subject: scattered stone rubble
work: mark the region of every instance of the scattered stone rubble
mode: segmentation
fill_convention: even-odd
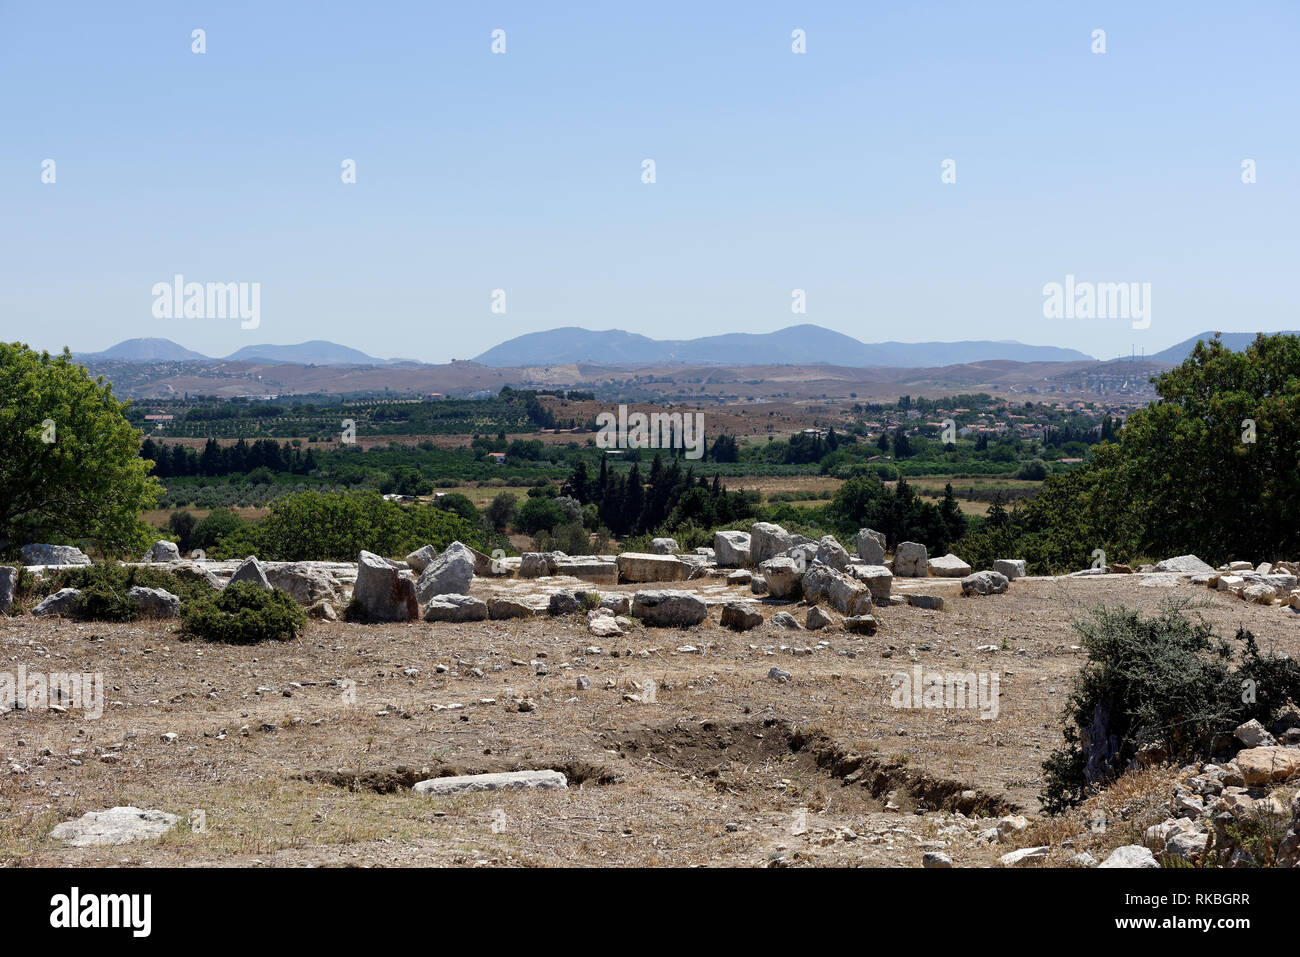
[[[877,610],[899,604],[942,614],[956,595],[991,601],[1028,572],[1023,559],[998,559],[992,569],[976,570],[953,553],[931,559],[924,544],[903,541],[889,560],[882,533],[860,529],[852,553],[830,535],[815,541],[762,521],[746,531],[716,531],[712,547],[684,553],[674,539],[654,539],[649,553],[571,556],[558,552],[529,552],[517,558],[491,558],[457,541],[440,552],[428,545],[397,561],[362,550],[355,564],[335,562],[206,561],[182,558],[172,542],[156,542],[140,563],[199,575],[216,589],[240,580],[286,592],[319,617],[335,619],[346,603],[355,620],[375,622],[457,622],[582,615],[592,636],[615,639],[644,626],[682,629],[698,625],[716,608],[722,626],[742,632],[760,629],[765,653],[811,654],[828,643],[805,633],[838,629],[868,637],[889,623],[876,618]],[[1300,864],[1300,713],[1265,728],[1253,720],[1236,729],[1234,751],[1183,769],[1169,801],[1169,817],[1145,830],[1142,843],[1117,848],[1100,864],[1088,854],[1074,854],[1070,866],[1147,868],[1172,860],[1254,867],[1265,852],[1284,867]],[[1236,561],[1214,569],[1192,554],[1136,569],[1135,578],[1205,585],[1252,603],[1300,610],[1300,565],[1286,561],[1258,564]],[[160,835],[176,824],[169,814],[116,807],[60,825],[51,835],[69,843],[112,843]],[[420,781],[415,791],[434,795],[503,788],[565,788],[565,776],[553,770]],[[24,562],[37,576],[91,561],[78,548],[31,544],[21,550]],[[180,598],[161,589],[134,587],[129,594],[147,616],[170,617],[180,613]],[[1009,815],[992,826],[970,819],[987,843],[1008,843],[1028,825],[1024,816]],[[69,614],[79,592],[67,587],[41,600],[33,615]],[[1046,845],[1011,850],[1000,858],[1005,867],[1023,866],[1055,855]],[[11,610],[19,569],[0,565],[0,611]],[[952,867],[951,857],[935,848],[924,854],[924,867]],[[1126,566],[1112,564],[1074,574],[1104,575],[1135,572]],[[590,585],[649,585],[633,592],[600,591]],[[790,671],[773,666],[768,677],[782,684],[793,680]],[[1252,829],[1273,835],[1268,843],[1250,841]],[[680,643],[674,654],[699,653],[695,644]],[[592,684],[586,675],[577,678],[579,691]]]
[[[240,580],[287,593],[317,618],[336,621],[345,611],[358,622],[458,622],[585,614],[592,634],[611,638],[637,625],[686,628],[704,621],[716,606],[723,626],[745,632],[771,620],[785,605],[799,603],[806,608],[788,622],[801,630],[839,629],[869,636],[882,626],[874,611],[901,604],[942,614],[959,592],[911,584],[921,577],[935,584],[949,578],[965,598],[986,598],[1001,594],[1028,572],[1024,559],[998,559],[992,568],[976,570],[954,553],[931,558],[924,544],[903,541],[888,558],[884,534],[868,528],[858,531],[852,552],[830,535],[815,541],[773,523],[757,522],[746,530],[717,531],[711,546],[684,553],[676,539],[653,539],[650,552],[571,556],[556,550],[495,559],[457,541],[441,551],[427,545],[396,561],[363,551],[356,562],[264,562],[254,556],[232,562],[182,558],[173,543],[159,540],[144,554],[142,564],[201,576],[215,589]],[[1214,569],[1192,554],[1135,569],[1140,584],[1203,584],[1251,602],[1300,610],[1300,566],[1288,561],[1255,565],[1239,561]],[[78,548],[37,544],[21,550],[29,570],[38,576],[91,561]],[[172,617],[179,614],[180,599],[161,589],[133,588],[130,595],[145,616]],[[43,599],[31,612],[37,615],[71,614],[79,594],[75,589],[63,589]],[[18,569],[0,565],[0,612],[12,609]],[[648,585],[636,593],[598,592],[581,585]],[[1135,572],[1126,566],[1111,564],[1072,574],[1101,575]],[[748,586],[749,597],[736,594]]]
[[[571,556],[559,551],[525,553],[517,557],[491,558],[458,541],[440,552],[428,544],[395,561],[363,550],[355,562],[269,562],[255,556],[223,561],[183,558],[173,543],[160,540],[148,549],[140,564],[200,576],[216,590],[238,581],[287,593],[313,617],[333,621],[345,614],[358,622],[461,622],[586,613],[593,635],[621,635],[637,621],[654,627],[688,627],[704,621],[711,607],[720,606],[724,626],[747,631],[782,613],[779,605],[803,602],[802,623],[791,614],[787,627],[813,630],[842,628],[851,633],[874,634],[879,625],[872,609],[905,602],[892,593],[896,575],[962,578],[963,593],[969,593],[970,566],[953,554],[929,560],[924,544],[901,543],[893,560],[886,559],[885,535],[870,529],[859,530],[852,553],[830,534],[817,541],[761,521],[747,530],[716,531],[712,545],[684,553],[676,539],[653,539],[650,552]],[[41,575],[90,561],[78,550],[67,546],[33,545],[23,550],[30,571]],[[159,589],[136,588],[130,593],[146,616],[170,617],[179,614],[180,598]],[[38,615],[71,614],[79,592],[63,588],[32,609]],[[0,610],[10,610],[19,569],[0,566]],[[574,583],[599,585],[650,585],[634,594],[585,590]],[[912,595],[907,600],[915,606],[943,610],[944,597]],[[1001,587],[976,586],[974,593],[989,594],[1006,590]],[[741,601],[735,592],[747,586],[752,598]],[[981,583],[995,572],[974,572]]]
[[[1300,713],[1285,713],[1269,730],[1253,719],[1235,730],[1236,755],[1218,762],[1195,763],[1182,769],[1169,801],[1169,818],[1146,829],[1143,844],[1159,859],[1175,858],[1188,863],[1206,863],[1208,854],[1218,866],[1300,866],[1300,721]]]

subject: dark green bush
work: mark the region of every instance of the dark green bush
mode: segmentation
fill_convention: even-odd
[[[186,603],[182,610],[183,625],[187,633],[209,641],[237,644],[249,644],[269,640],[289,640],[305,625],[306,614],[291,597],[278,590],[266,590],[253,583],[240,582],[228,586],[221,591]]]
[[[111,622],[123,622],[135,620],[138,616],[138,610],[134,603],[129,599],[125,590],[120,591],[102,584],[97,584],[82,591],[73,606],[73,616],[85,620]]]
[[[160,569],[102,563],[66,568],[33,583],[24,591],[38,600],[63,588],[77,588],[81,593],[72,610],[74,616],[85,620],[122,622],[135,620],[140,612],[127,595],[132,587],[160,588],[178,596],[183,600],[214,594],[214,590],[202,577],[188,573],[180,574]]]
[[[1215,735],[1230,732],[1240,723],[1254,717],[1267,725],[1287,702],[1300,700],[1300,665],[1291,659],[1260,651],[1252,634],[1240,628],[1235,637],[1244,644],[1239,663],[1233,667],[1233,647],[1198,616],[1187,615],[1185,604],[1172,603],[1150,618],[1129,608],[1097,608],[1074,625],[1089,660],[1076,677],[1065,711],[1064,745],[1044,761],[1045,783],[1042,795],[1044,809],[1055,814],[1084,799],[1092,788],[1108,783],[1124,771],[1142,747],[1158,744],[1172,760],[1209,756]]]

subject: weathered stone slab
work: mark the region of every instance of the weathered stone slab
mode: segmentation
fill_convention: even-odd
[[[851,633],[869,635],[874,635],[878,629],[878,620],[871,615],[859,615],[844,618],[843,623],[845,629]]]
[[[963,595],[976,594],[980,595],[999,594],[1005,592],[1009,585],[1009,580],[998,572],[985,570],[968,576],[962,580],[961,585]]]
[[[58,824],[50,831],[50,836],[72,846],[80,847],[117,845],[158,838],[172,830],[179,821],[178,816],[158,810],[143,810],[130,805],[97,812],[88,812],[78,819]]]
[[[173,542],[158,539],[145,554],[141,561],[145,563],[162,563],[180,561],[179,547]]]
[[[141,615],[145,617],[166,618],[179,616],[181,612],[181,599],[176,595],[163,589],[135,586],[129,590],[128,597],[140,610]]]
[[[1137,845],[1126,845],[1115,849],[1102,863],[1098,865],[1098,869],[1107,868],[1129,868],[1152,869],[1159,868],[1160,864],[1148,848]]]
[[[256,556],[249,556],[243,560],[230,579],[230,584],[243,583],[249,583],[268,591],[272,589],[267,576],[264,564]]]
[[[837,621],[834,617],[819,606],[815,605],[808,609],[805,620],[805,627],[809,630],[819,630],[824,628],[833,626]]]
[[[850,560],[849,553],[833,535],[825,535],[819,542],[813,559],[840,571],[844,571]]]
[[[620,569],[615,562],[606,561],[596,556],[573,556],[556,559],[553,564],[553,573],[558,576],[566,576],[597,584],[617,584]]]
[[[310,607],[322,601],[334,603],[339,601],[339,586],[325,564],[307,561],[292,563],[269,563],[264,566],[265,576],[271,586],[286,593],[302,606]]]
[[[549,577],[554,574],[553,568],[558,553],[550,552],[525,552],[520,557],[518,568],[518,577],[523,578]]]
[[[694,566],[674,555],[663,555],[627,552],[619,555],[617,559],[618,580],[625,583],[643,583],[681,581],[688,578]]]
[[[488,617],[494,620],[504,620],[520,618],[530,618],[535,616],[549,605],[549,596],[544,599],[544,603],[539,606],[540,597],[530,597],[494,596],[487,601]]]
[[[774,599],[794,600],[802,595],[802,570],[799,562],[792,558],[781,556],[764,560],[759,566],[766,584],[767,593]]]
[[[357,614],[364,620],[374,622],[409,621],[419,617],[419,606],[415,593],[414,582],[403,576],[388,561],[373,553],[363,550],[359,556],[357,576],[353,594]]]
[[[750,560],[756,566],[770,558],[783,554],[797,542],[783,527],[772,523],[758,522],[750,527]]]
[[[883,565],[885,560],[886,538],[884,534],[868,528],[859,529],[857,537],[857,552],[860,558],[869,565]]]
[[[890,598],[894,576],[888,567],[881,565],[850,564],[847,571],[851,576],[867,585],[875,602],[887,602]]]
[[[475,563],[473,552],[459,541],[454,541],[445,550],[426,565],[420,574],[415,586],[417,601],[423,604],[436,596],[446,594],[468,594],[474,577]]]
[[[1002,855],[999,862],[1005,867],[1014,867],[1025,861],[1030,860],[1046,858],[1050,852],[1050,845],[1024,848]]]
[[[21,548],[21,558],[25,566],[89,565],[92,561],[80,549],[70,546],[43,544],[29,544]]]
[[[425,545],[406,556],[405,560],[418,576],[438,555],[437,550],[430,545]]]
[[[927,560],[930,574],[936,577],[963,578],[971,574],[972,570],[971,566],[953,553]]]
[[[824,600],[841,613],[850,616],[869,613],[872,605],[872,594],[866,585],[837,571],[829,565],[815,564],[803,576],[801,585],[803,596],[811,605]]]
[[[563,773],[553,770],[501,772],[471,775],[440,777],[416,783],[412,788],[415,792],[434,796],[504,790],[548,790],[567,789],[567,779]]]
[[[589,632],[595,637],[614,637],[624,635],[624,629],[618,618],[606,608],[597,608],[588,613],[587,619]]]
[[[715,531],[713,547],[717,564],[725,568],[743,568],[751,564],[751,537],[749,533],[741,531]]]
[[[1235,760],[1248,787],[1283,781],[1300,770],[1300,748],[1284,747],[1254,747],[1238,752]]]
[[[669,627],[697,625],[705,619],[707,608],[704,601],[690,592],[663,589],[640,591],[635,594],[631,610],[633,616],[640,618],[650,624]]]
[[[1005,576],[1009,581],[1013,581],[1018,578],[1025,577],[1027,570],[1026,561],[1022,559],[999,559],[994,562],[993,570]]]
[[[426,605],[423,616],[425,621],[460,622],[486,620],[489,616],[488,604],[482,600],[468,595],[446,594],[433,597]]]
[[[927,577],[929,564],[926,546],[920,543],[912,542],[900,542],[895,551],[893,574],[899,577]]]
[[[33,616],[60,615],[70,615],[77,600],[81,593],[78,589],[70,588],[64,588],[48,596],[35,606],[32,611]]]
[[[721,617],[721,624],[725,627],[738,631],[746,631],[759,626],[763,623],[763,617],[757,606],[753,602],[733,601],[724,605]]]
[[[1216,570],[1194,555],[1190,554],[1163,560],[1153,567],[1154,572],[1176,572],[1184,574],[1213,574]]]

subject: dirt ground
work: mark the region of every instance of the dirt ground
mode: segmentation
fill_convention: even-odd
[[[1043,760],[1060,742],[1060,712],[1081,659],[1069,621],[1099,600],[1153,609],[1169,598],[1191,598],[1224,635],[1244,623],[1265,647],[1300,655],[1300,631],[1291,611],[1250,605],[1201,587],[1145,588],[1135,576],[1021,580],[1006,595],[962,599],[956,580],[897,581],[895,591],[944,594],[948,609],[883,608],[877,635],[780,630],[769,623],[743,634],[721,628],[717,606],[700,627],[682,630],[635,627],[622,639],[593,639],[580,616],[457,624],[359,625],[311,621],[296,641],[255,646],[212,645],[183,639],[172,623],[105,624],[25,618],[0,619],[0,650],[10,671],[103,673],[106,707],[97,721],[78,711],[11,710],[0,716],[0,859],[10,866],[90,865],[919,866],[925,850],[943,850],[959,866],[990,866],[1008,849],[975,837],[997,815],[1017,809],[1035,816]],[[974,672],[999,676],[998,715],[984,720],[974,709],[901,709],[890,705],[891,676],[918,665],[926,672]],[[181,816],[181,827],[157,841],[106,848],[68,848],[47,836],[54,824],[119,804],[161,809]],[[440,774],[557,767],[569,777],[568,790],[429,797],[411,792],[411,783]],[[770,605],[765,614],[789,609],[803,621],[804,607]],[[767,676],[773,666],[791,673],[787,682]]]

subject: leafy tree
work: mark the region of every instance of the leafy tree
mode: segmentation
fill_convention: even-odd
[[[223,539],[241,529],[247,524],[239,515],[227,508],[218,508],[210,512],[208,516],[196,523],[190,538],[189,546],[185,550],[196,549],[211,550]]]
[[[448,492],[437,497],[433,504],[440,509],[452,512],[471,524],[477,524],[480,520],[480,513],[468,496],[458,492]]]
[[[1154,379],[1159,401],[1130,415],[1114,440],[1095,446],[1087,463],[1066,473],[1050,475],[1022,511],[1014,551],[1040,571],[1086,567],[1095,549],[1103,549],[1110,561],[1193,552],[1214,565],[1230,559],[1275,560],[1300,553],[1300,524],[1281,517],[1300,514],[1300,337],[1292,334],[1260,335],[1243,353],[1232,352],[1217,339],[1198,343],[1187,361]]]
[[[645,491],[642,481],[638,464],[634,462],[627,476],[623,506],[626,517],[620,526],[615,526],[616,530],[624,534],[637,531],[644,527],[640,522],[644,522],[643,511],[645,504]]]
[[[895,458],[900,460],[909,457],[912,453],[912,447],[910,439],[904,429],[901,427],[895,431],[893,442],[894,454]]]
[[[586,554],[590,549],[590,533],[580,525],[572,523],[562,523],[550,531],[543,531],[536,536],[534,543],[535,548],[540,551],[558,550],[570,554]]]
[[[1300,337],[1293,335],[1261,335],[1243,352],[1232,352],[1217,339],[1197,344],[1187,361],[1158,378],[1156,386],[1160,401],[1131,415],[1119,435],[1120,460],[1110,468],[1110,480],[1123,484],[1130,504],[1126,511],[1137,539],[1124,543],[1147,555],[1192,551],[1215,563],[1233,556],[1251,556],[1253,560],[1289,557],[1300,551],[1300,524],[1282,517],[1300,515]]]
[[[496,494],[484,511],[484,518],[493,529],[499,532],[503,531],[514,521],[518,511],[517,498],[513,493],[503,492]]]
[[[739,449],[736,440],[733,436],[722,434],[716,438],[707,456],[711,461],[733,463],[739,461]]]
[[[55,358],[18,343],[0,343],[0,547],[36,541],[88,541],[106,550],[116,552],[139,549],[149,542],[150,531],[139,519],[140,512],[155,505],[162,486],[148,474],[149,466],[138,454],[141,434],[131,427],[125,415],[128,404],[113,398],[111,383],[91,379],[85,369],[75,364],[67,350]]]
[[[956,500],[951,483],[946,483],[945,488],[945,494],[939,507],[939,511],[947,532],[947,541],[954,542],[958,540],[965,534],[967,526],[967,519]]]
[[[573,471],[561,490],[562,494],[574,498],[580,503],[586,503],[592,500],[593,488],[592,483],[588,476],[586,461],[580,460],[576,464]]]
[[[198,521],[193,514],[188,511],[180,511],[171,513],[168,522],[168,529],[176,536],[178,549],[182,553],[190,552],[192,537]]]
[[[1016,475],[1018,479],[1026,480],[1041,481],[1048,475],[1046,465],[1041,459],[1033,459],[1022,464]]]
[[[409,466],[397,466],[390,470],[388,476],[380,485],[380,491],[385,494],[396,494],[412,496],[428,495],[434,490],[433,482],[425,478],[416,468]]]
[[[576,498],[561,494],[554,499],[555,503],[561,514],[563,523],[582,525],[582,503]]]
[[[481,530],[454,513],[426,504],[405,507],[385,500],[376,492],[342,492],[324,493],[309,491],[275,500],[271,506],[271,513],[256,529],[254,552],[264,559],[290,561],[317,560],[354,561],[362,549],[382,555],[404,555],[426,543],[441,551],[455,539],[480,549],[484,544]]]
[[[882,481],[873,475],[850,478],[840,486],[827,510],[827,517],[845,534],[855,533],[860,527],[870,527],[870,521],[876,518],[889,493]]]
[[[543,531],[549,532],[564,521],[565,517],[557,503],[557,499],[552,497],[530,496],[519,510],[516,522],[517,527],[526,534],[534,535]]]

